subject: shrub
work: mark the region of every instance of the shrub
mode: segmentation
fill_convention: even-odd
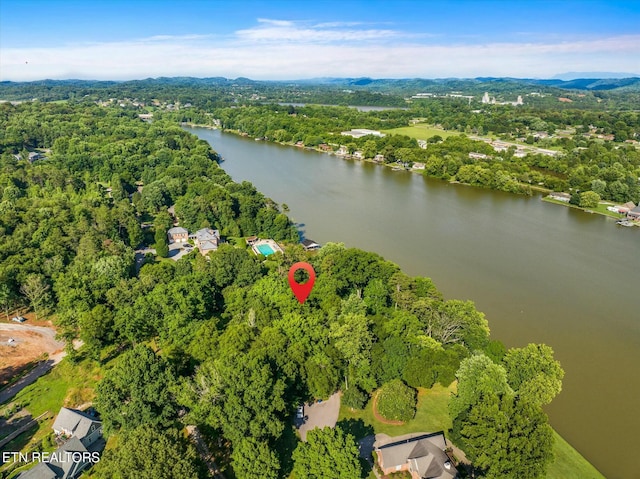
[[[385,419],[393,420],[408,421],[414,417],[416,410],[416,391],[408,386],[401,380],[397,379],[387,383],[381,387],[378,393],[377,406],[378,411]]]
[[[363,409],[368,399],[368,395],[355,386],[351,386],[351,387],[345,390],[342,397],[342,402],[347,406],[353,409]]]

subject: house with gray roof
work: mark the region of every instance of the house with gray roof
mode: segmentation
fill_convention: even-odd
[[[386,440],[378,440],[374,446],[380,467],[385,475],[395,472],[406,471],[411,474],[412,479],[453,479],[457,477],[457,471],[452,462],[444,450],[448,447],[443,432],[428,434],[414,434]]]
[[[76,438],[80,440],[84,446],[89,447],[98,439],[102,436],[102,423],[93,417],[81,411],[62,407],[52,427],[57,436],[64,436]]]
[[[638,205],[627,213],[627,218],[633,220],[640,220],[640,205]]]
[[[173,227],[167,231],[168,240],[169,244],[177,242],[185,242],[188,240],[189,234],[187,229],[180,227]]]
[[[321,245],[310,239],[306,239],[301,242],[301,243],[304,249],[307,251],[320,249]]]
[[[100,454],[105,445],[102,435],[102,423],[90,415],[77,410],[62,407],[52,427],[59,441],[68,438],[58,449],[51,453],[37,453],[39,458],[32,457],[33,461],[38,463],[32,468],[20,474],[17,479],[77,479],[83,471],[99,460]]]
[[[195,243],[199,250],[202,255],[205,255],[211,251],[216,251],[221,241],[219,231],[208,228],[203,229],[199,230],[195,233],[194,238]]]

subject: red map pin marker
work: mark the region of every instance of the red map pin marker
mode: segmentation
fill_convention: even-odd
[[[291,266],[288,275],[288,279],[290,287],[298,300],[301,304],[305,302],[309,295],[313,287],[315,280],[315,272],[312,266],[305,262],[297,262]],[[295,281],[294,274],[298,269],[304,269],[309,274],[309,278],[307,282],[303,284],[300,284]]]

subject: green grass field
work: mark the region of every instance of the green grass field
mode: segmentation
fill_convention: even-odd
[[[398,128],[387,130],[381,130],[385,133],[389,134],[406,135],[412,138],[426,140],[433,136],[438,135],[442,137],[443,139],[452,136],[456,136],[461,134],[460,132],[452,131],[447,131],[442,129],[434,128],[433,126],[424,124],[417,124],[412,126]]]
[[[455,383],[446,389],[438,384],[431,389],[419,389],[416,416],[412,420],[400,425],[383,424],[374,418],[371,400],[362,411],[353,411],[342,404],[340,410],[339,421],[359,422],[360,427],[357,429],[353,428],[348,431],[358,438],[374,433],[383,433],[392,436],[398,436],[414,432],[431,432],[444,431],[447,437],[452,424],[448,412],[448,405],[450,396],[455,390]],[[604,479],[604,476],[600,473],[577,451],[558,434],[554,432],[555,441],[554,446],[554,462],[550,465],[547,475],[547,479]]]
[[[605,477],[593,466],[576,450],[556,432],[554,432],[555,443],[554,444],[554,461],[549,468],[547,475],[547,479],[565,479],[569,478],[582,479],[604,479]]]
[[[546,197],[542,200],[547,202],[560,205],[591,212],[596,214],[600,214],[606,216],[616,219],[621,219],[625,217],[625,215],[608,211],[607,208],[608,206],[612,206],[612,203],[601,203],[595,208],[582,208],[578,206],[569,204],[564,202],[549,198]]]
[[[48,419],[40,421],[38,425],[18,437],[6,446],[4,450],[26,451],[52,431],[51,427],[56,416],[62,406],[76,407],[93,399],[94,388],[100,376],[100,370],[94,361],[85,360],[75,364],[65,359],[49,372],[24,389],[13,398],[11,402],[20,404],[22,408],[27,409],[34,418],[48,411]]]

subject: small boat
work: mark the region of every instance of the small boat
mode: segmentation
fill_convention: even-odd
[[[621,220],[616,222],[618,225],[628,227],[633,227],[634,225],[634,223],[628,220]]]
[[[392,171],[401,171],[405,168],[398,167],[394,167],[393,166]]]

